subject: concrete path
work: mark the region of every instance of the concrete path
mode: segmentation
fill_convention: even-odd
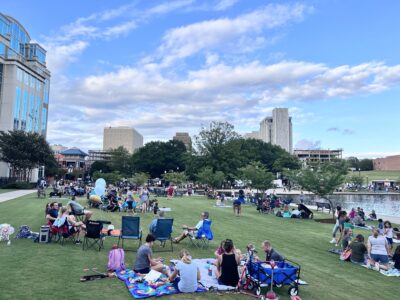
[[[17,190],[15,191],[3,193],[0,194],[0,203],[4,202],[17,198],[30,194],[35,193],[38,191],[36,190]]]

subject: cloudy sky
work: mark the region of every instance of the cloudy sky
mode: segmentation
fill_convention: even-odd
[[[48,51],[47,62],[52,74],[48,134],[48,142],[99,150],[102,146],[102,133],[105,126],[129,125],[134,127],[144,135],[145,141],[170,139],[178,130],[196,134],[202,126],[213,120],[230,121],[239,133],[257,130],[261,119],[269,115],[274,107],[289,107],[294,123],[294,144],[301,148],[343,148],[346,155],[373,157],[400,153],[399,125],[400,99],[400,59],[399,55],[400,1],[330,0],[297,1],[235,0],[106,1],[92,0],[70,0],[50,1],[19,0],[2,2],[2,12],[14,17],[24,25],[33,39],[43,45]]]

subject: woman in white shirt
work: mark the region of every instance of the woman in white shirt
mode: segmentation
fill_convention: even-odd
[[[387,270],[389,266],[388,267],[389,259],[388,255],[389,253],[389,248],[387,240],[384,236],[380,235],[377,229],[372,230],[373,235],[368,238],[368,255],[370,260],[370,264],[375,266],[374,268],[378,271],[381,269]]]
[[[197,284],[200,279],[200,272],[196,264],[192,262],[192,259],[188,251],[183,248],[180,253],[181,260],[176,265],[174,272],[169,276],[170,282],[174,282],[174,285],[180,292],[185,293],[191,293],[197,290]]]

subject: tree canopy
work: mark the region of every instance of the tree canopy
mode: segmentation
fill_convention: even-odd
[[[41,166],[54,166],[54,159],[53,152],[43,136],[36,133],[27,132],[18,130],[19,131],[0,132],[0,159],[8,164],[11,170],[12,177],[16,177],[20,180],[30,181],[32,172],[32,170]]]
[[[273,187],[273,183],[274,175],[266,170],[263,164],[259,162],[251,162],[246,166],[239,169],[240,178],[239,176],[238,179],[243,179],[247,181],[250,187],[254,188],[263,192],[269,188]]]
[[[305,190],[313,193],[326,200],[331,204],[333,214],[334,216],[334,201],[329,197],[337,188],[343,184],[346,178],[347,170],[347,165],[345,161],[339,160],[338,161],[324,162],[309,165],[299,170],[290,172],[291,179],[298,184]]]

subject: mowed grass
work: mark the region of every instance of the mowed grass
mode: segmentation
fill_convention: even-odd
[[[254,243],[259,251],[262,240],[268,239],[272,242],[273,247],[289,259],[299,263],[301,267],[301,278],[310,284],[300,287],[300,296],[305,300],[346,299],[397,299],[400,292],[400,278],[386,277],[376,272],[339,260],[338,256],[328,253],[330,236],[332,225],[318,223],[312,220],[281,219],[271,215],[260,215],[253,206],[245,206],[241,217],[234,217],[231,208],[214,208],[214,201],[201,197],[184,197],[171,200],[159,197],[160,207],[171,207],[173,212],[167,213],[167,217],[174,218],[174,235],[179,233],[182,224],[193,225],[197,223],[201,211],[209,211],[212,219],[215,238],[208,250],[193,249],[186,240],[178,245],[174,245],[174,252],[155,253],[156,257],[161,256],[168,260],[177,258],[180,249],[188,248],[194,258],[210,258],[222,239],[231,238],[237,247],[243,250],[248,243]],[[132,299],[123,283],[115,278],[82,283],[79,280],[84,268],[95,267],[105,271],[108,257],[108,251],[117,239],[108,237],[105,242],[105,249],[100,252],[94,250],[82,251],[81,245],[67,243],[63,246],[55,243],[47,244],[38,244],[28,240],[12,240],[11,246],[6,246],[4,242],[0,243],[0,299]],[[37,199],[34,194],[0,204],[0,223],[11,223],[16,229],[23,224],[27,224],[36,232],[44,222],[44,208],[49,199]],[[220,294],[209,293],[169,296],[165,299],[244,299],[248,296],[232,293]],[[107,213],[96,210],[93,219],[111,220],[116,228],[120,228],[122,213]],[[148,230],[148,225],[153,218],[152,213],[141,215],[141,225],[145,237]],[[126,266],[133,266],[136,251],[126,251]],[[286,287],[274,288],[282,299],[289,299]],[[132,250],[136,250],[137,242],[127,242]],[[369,231],[359,231],[367,236]],[[85,203],[85,199],[80,199],[81,203]]]
[[[9,192],[16,191],[13,189],[0,189],[0,194],[6,193]]]
[[[360,174],[363,177],[368,177],[368,181],[370,182],[373,180],[383,180],[387,179],[392,180],[400,180],[400,171],[381,171],[376,170],[372,171],[361,171]],[[353,175],[358,175],[358,171],[353,171],[355,172],[349,172],[349,174]]]

